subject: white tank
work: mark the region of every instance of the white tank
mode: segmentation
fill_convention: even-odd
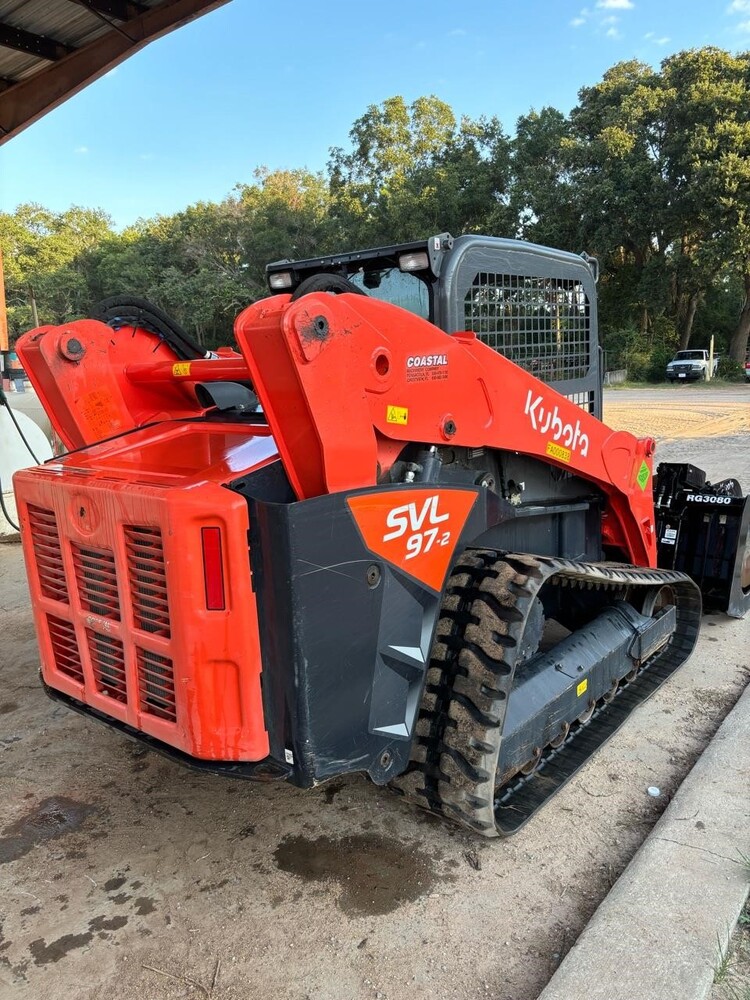
[[[14,497],[12,489],[12,476],[17,471],[35,464],[15,427],[6,407],[0,405],[0,480],[5,507],[14,522],[18,523]],[[49,428],[49,423],[34,394],[30,393],[7,394],[18,424],[39,461],[43,462],[52,457],[52,448],[47,434],[29,414],[16,405],[16,400],[27,396],[32,397],[23,409],[35,410],[39,420]],[[17,537],[17,533],[0,509],[0,538]]]

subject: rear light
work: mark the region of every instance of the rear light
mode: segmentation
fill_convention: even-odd
[[[429,268],[429,260],[427,252],[422,251],[420,252],[411,252],[400,255],[398,259],[399,269],[403,272],[410,272]]]
[[[292,273],[287,271],[274,273],[269,276],[269,285],[272,290],[281,290],[291,288],[292,284]]]
[[[206,606],[207,610],[225,610],[225,603],[222,551],[221,544],[221,530],[217,527],[205,527],[201,529],[203,554]]]

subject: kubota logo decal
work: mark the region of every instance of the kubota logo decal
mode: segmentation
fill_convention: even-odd
[[[435,590],[440,591],[457,541],[476,498],[477,493],[460,490],[446,489],[440,490],[414,489],[410,490],[384,491],[348,498],[347,502],[368,549]]]
[[[564,422],[559,413],[559,409],[557,403],[551,408],[542,395],[534,395],[533,390],[528,390],[524,413],[529,417],[532,428],[544,436],[551,436],[554,442],[561,442],[563,446],[574,452],[579,452],[582,457],[587,457],[589,448],[589,438],[581,429],[580,420],[576,420],[575,424]]]

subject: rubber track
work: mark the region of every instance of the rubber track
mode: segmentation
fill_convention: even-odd
[[[700,592],[688,577],[680,573],[623,566],[619,564],[591,564],[524,554],[500,554],[493,550],[467,550],[448,580],[432,651],[408,770],[391,783],[416,804],[485,836],[506,836],[518,829],[546,801],[551,797],[622,724],[635,706],[651,694],[689,657],[697,639],[701,609]],[[547,751],[538,770],[527,778],[515,778],[503,788],[496,789],[496,776],[506,704],[510,695],[519,646],[533,601],[542,586],[550,582],[564,586],[587,588],[611,588],[620,596],[623,588],[672,586],[676,596],[677,628],[670,640],[644,665],[635,679],[622,686],[613,702],[599,707],[589,722],[574,727],[561,748]]]

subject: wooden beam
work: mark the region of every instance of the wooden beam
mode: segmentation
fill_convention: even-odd
[[[36,74],[20,81],[0,94],[0,145],[44,115],[153,40],[228,2],[228,0],[164,0],[160,4],[127,21],[127,35],[116,27]]]
[[[84,7],[97,14],[123,21],[127,21],[149,10],[146,6],[133,0],[72,0],[70,1]]]
[[[0,23],[0,47],[13,49],[51,61],[57,61],[74,50],[70,47],[53,39],[17,28],[4,23]]]

